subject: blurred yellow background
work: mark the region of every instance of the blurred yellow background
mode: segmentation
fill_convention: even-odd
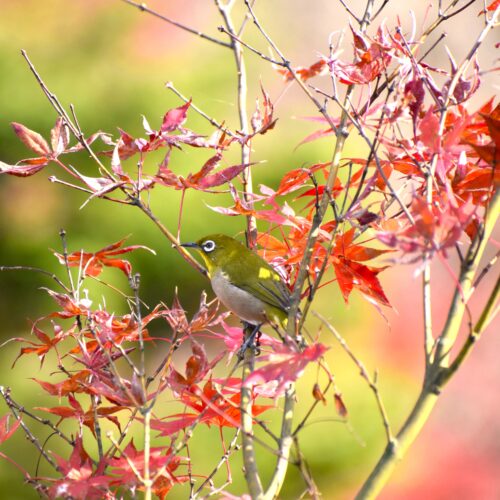
[[[169,80],[207,114],[237,129],[236,89],[233,59],[229,51],[181,31],[118,0],[50,0],[0,0],[0,160],[10,164],[30,155],[8,125],[15,120],[46,136],[57,118],[19,52],[24,48],[46,82],[64,105],[74,104],[82,128],[87,134],[100,130],[115,134],[118,126],[134,136],[143,136],[142,114],[157,128],[165,111],[182,103],[163,85]],[[131,234],[128,244],[143,244],[155,249],[157,256],[142,251],[129,255],[133,266],[142,276],[141,295],[146,304],[170,303],[177,286],[182,303],[190,313],[196,310],[199,294],[209,284],[184,263],[148,219],[134,209],[95,200],[79,211],[86,196],[47,181],[48,175],[61,175],[53,165],[31,178],[0,177],[0,265],[20,265],[40,267],[64,275],[50,249],[60,251],[59,229],[66,229],[70,251],[83,248],[91,252]],[[460,374],[449,385],[429,423],[383,493],[381,498],[499,498],[500,488],[499,350],[498,323],[492,325]],[[332,321],[372,373],[378,368],[380,389],[394,430],[401,424],[417,394],[423,369],[420,280],[411,267],[388,270],[380,278],[395,311],[385,311],[391,326],[354,291],[349,307],[344,304],[335,284],[320,291],[317,308]],[[325,336],[324,341],[332,346],[328,358],[349,412],[349,426],[339,423],[331,399],[304,430],[300,442],[325,499],[351,498],[374,464],[384,446],[384,434],[373,395],[338,345]],[[251,113],[262,82],[275,104],[275,115],[279,118],[276,129],[254,141],[253,161],[267,160],[253,168],[255,185],[263,184],[276,188],[284,171],[329,160],[333,146],[328,138],[295,148],[318,125],[299,119],[316,113],[297,88],[287,86],[269,64],[248,53],[249,109]],[[347,17],[338,2],[274,0],[255,4],[263,24],[294,65],[309,65],[328,52],[328,35],[347,26]],[[40,287],[53,285],[42,276],[25,272],[0,273],[0,340],[29,335],[30,321],[50,312],[54,305]],[[56,405],[30,377],[49,378],[50,358],[40,374],[35,358],[23,357],[10,369],[20,346],[11,342],[0,350],[2,369],[0,385],[12,387],[14,398],[28,407]],[[181,234],[187,241],[214,231],[241,236],[245,220],[217,215],[205,205],[230,205],[225,194],[215,198],[205,193],[187,192]],[[205,0],[149,1],[148,6],[215,37],[223,37],[216,29],[222,22],[214,5]],[[482,26],[476,15],[483,3],[478,0],[476,8],[452,19],[446,43],[460,61]],[[5,461],[0,461],[0,499],[37,498],[16,469]],[[151,194],[154,212],[174,232],[177,224],[180,193],[157,189]],[[436,326],[443,323],[452,287],[450,275],[437,264],[433,273],[437,286],[433,297]],[[19,430],[1,449],[34,474],[38,456]],[[385,12],[388,27],[393,27],[399,13],[406,29],[412,29],[408,10],[414,8],[419,27],[425,13],[425,3],[417,0],[392,3]],[[221,453],[217,429],[203,430],[192,455],[204,464]],[[208,156],[203,152],[178,154],[175,172],[183,174],[198,170]],[[299,387],[298,421],[311,404],[310,392],[316,373],[308,373]],[[93,295],[106,294],[107,308],[121,314],[127,311],[122,299],[97,286],[90,288]],[[296,498],[304,486],[292,467],[281,497]],[[496,92],[489,74],[474,99],[476,107]],[[208,123],[190,110],[186,127],[209,135]],[[83,155],[70,159],[82,172],[92,175],[95,166]],[[125,278],[113,270],[105,272],[104,279],[126,290]],[[480,62],[486,70],[494,64],[490,40],[482,52]],[[492,283],[484,283],[471,307],[475,315]],[[247,38],[266,53],[268,48],[250,25]],[[348,144],[346,156],[362,154],[362,146],[354,137]],[[434,52],[429,62],[447,66],[443,46]],[[265,478],[273,459],[265,454],[261,466]],[[172,498],[186,498],[186,489],[172,490]],[[228,491],[245,492],[241,478]],[[181,352],[175,366],[182,371],[186,355]],[[346,35],[344,58],[350,56],[350,38]],[[348,2],[359,13],[364,1]],[[239,461],[235,461],[233,477],[239,477]],[[8,411],[0,401],[0,416]],[[159,326],[152,334],[165,334]],[[241,20],[242,10],[236,10],[236,18]]]

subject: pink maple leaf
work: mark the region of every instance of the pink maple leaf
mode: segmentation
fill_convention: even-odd
[[[296,347],[283,345],[273,353],[261,357],[261,361],[269,363],[256,370],[245,380],[244,384],[248,386],[266,383],[273,381],[277,382],[275,398],[282,394],[286,386],[300,377],[309,363],[318,360],[329,348],[319,342],[305,348],[302,352],[298,351]]]

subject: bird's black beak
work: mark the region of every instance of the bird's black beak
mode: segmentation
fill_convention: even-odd
[[[187,243],[181,243],[180,246],[184,247],[195,248],[199,248],[199,245],[197,243],[193,242],[189,242]]]

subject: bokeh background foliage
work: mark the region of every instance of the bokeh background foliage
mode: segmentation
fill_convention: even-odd
[[[116,0],[50,0],[1,0],[0,40],[0,158],[9,164],[29,155],[8,124],[15,120],[47,136],[56,118],[19,52],[23,47],[63,104],[74,103],[84,132],[102,130],[115,134],[117,126],[136,136],[142,135],[141,114],[157,127],[165,111],[181,102],[163,86],[168,80],[210,115],[236,128],[236,87],[232,54],[172,27]],[[46,180],[57,171],[52,166],[37,175],[23,180],[5,176],[0,178],[0,265],[30,265],[56,272],[62,272],[49,249],[60,250],[59,229],[67,230],[69,250],[96,250],[129,234],[129,243],[146,245],[156,250],[157,256],[142,251],[130,255],[131,263],[142,276],[141,295],[145,303],[171,302],[176,286],[185,309],[194,311],[206,282],[183,262],[148,219],[134,209],[95,200],[79,211],[85,197]],[[499,493],[500,425],[496,409],[500,401],[498,386],[500,370],[497,358],[499,340],[487,334],[461,374],[453,381],[409,457],[399,468],[382,498],[448,498],[460,493],[460,498],[495,498]],[[381,281],[396,310],[386,312],[391,326],[370,306],[355,294],[346,307],[334,285],[321,291],[318,308],[333,321],[371,371],[380,368],[379,383],[394,428],[399,425],[417,391],[422,370],[421,301],[413,268],[397,269],[381,274]],[[336,414],[331,400],[304,431],[301,444],[325,498],[348,498],[365,477],[385,442],[373,395],[336,344],[328,355],[350,414],[350,426],[335,422]],[[332,145],[328,139],[295,147],[316,126],[299,118],[315,113],[294,87],[287,87],[269,65],[248,55],[249,102],[259,95],[261,81],[275,102],[276,129],[255,141],[253,160],[267,160],[253,169],[255,183],[275,187],[286,170],[330,159]],[[308,65],[328,50],[328,34],[347,25],[344,11],[332,1],[298,2],[275,0],[259,7],[262,21],[294,64]],[[52,302],[40,287],[50,285],[43,277],[22,272],[0,274],[0,341],[29,334],[30,322],[51,310]],[[205,205],[228,205],[223,194],[215,200],[202,192],[187,192],[181,232],[187,241],[213,231],[241,236],[245,221],[216,214]],[[2,366],[0,385],[11,386],[17,399],[27,406],[49,405],[44,392],[29,377],[43,378],[34,359],[22,359],[10,370],[20,346],[10,342],[0,350]],[[220,20],[212,3],[205,0],[154,1],[148,6],[217,37]],[[170,229],[176,229],[180,193],[158,189],[152,193],[153,210]],[[0,498],[37,498],[30,488],[23,485],[16,470],[5,462],[0,462]],[[469,14],[457,17],[447,45],[461,57],[468,46],[464,32],[476,32],[479,21]],[[34,473],[38,457],[19,431],[3,450]],[[222,453],[216,430],[202,430],[191,455],[202,463]],[[173,161],[178,174],[197,170],[207,158],[206,152],[177,153]],[[433,298],[437,314],[447,306],[451,289],[447,273],[438,267],[433,272],[442,276],[443,289]],[[96,284],[90,293],[105,294],[109,310],[126,313],[125,301]],[[286,482],[282,498],[293,498],[301,488],[292,470]],[[186,126],[198,132],[212,132],[205,121],[191,111]],[[398,14],[406,17],[409,8],[415,8],[418,22],[423,18],[423,1],[408,1]],[[94,167],[83,153],[71,159],[82,171],[91,173]],[[106,271],[105,280],[125,289],[125,278],[114,270]],[[346,154],[363,153],[355,137],[348,145]],[[306,379],[298,398],[308,398],[311,386]],[[150,332],[155,335],[169,334],[161,324]],[[478,103],[492,92],[487,90],[475,97]],[[236,482],[232,490],[242,492],[243,484]],[[177,366],[183,368],[184,358],[180,351]],[[444,50],[437,51],[435,58],[445,58]],[[491,61],[486,46],[485,67]],[[42,374],[50,372],[48,358]],[[362,1],[349,2],[356,10]]]

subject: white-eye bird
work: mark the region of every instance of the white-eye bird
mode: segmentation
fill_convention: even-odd
[[[286,326],[291,299],[291,294],[289,289],[275,269],[260,256],[235,239],[223,234],[212,234],[192,243],[183,243],[182,246],[195,248],[201,255],[206,265],[213,290],[223,304],[243,321],[255,326],[256,333],[260,325],[268,322]]]

